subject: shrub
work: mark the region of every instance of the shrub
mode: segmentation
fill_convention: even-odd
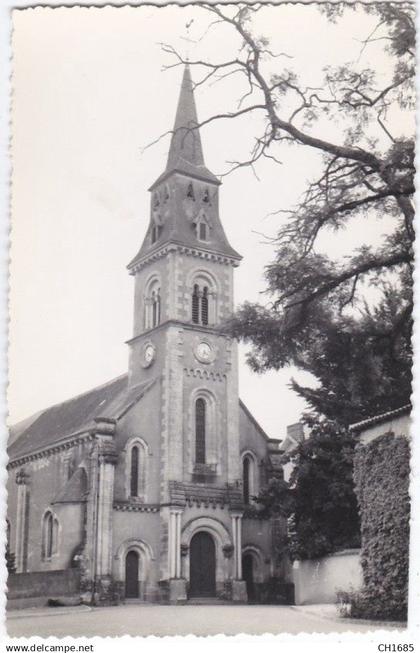
[[[359,446],[356,451],[354,466],[355,486],[360,508],[361,520],[361,563],[363,572],[364,586],[361,592],[352,595],[350,616],[380,619],[405,620],[407,616],[409,549],[409,525],[410,511],[409,488],[409,444],[406,438],[388,433],[363,446]]]

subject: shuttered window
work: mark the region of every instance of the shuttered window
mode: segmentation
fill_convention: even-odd
[[[199,295],[199,288],[197,284],[195,284],[193,289],[192,300],[192,319],[193,323],[198,324],[199,322],[199,304],[200,300]]]
[[[208,313],[209,315],[208,306],[209,308],[208,299],[208,289],[206,286],[203,290],[203,294],[201,300],[201,323],[204,325],[208,325]]]

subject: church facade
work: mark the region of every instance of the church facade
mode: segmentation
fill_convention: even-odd
[[[205,166],[189,67],[185,67],[166,169],[151,187],[151,217],[143,244],[128,268],[135,281],[133,336],[129,342],[129,373],[51,408],[30,419],[9,447],[8,514],[9,547],[15,556],[17,574],[51,573],[74,568],[80,576],[80,590],[86,600],[96,603],[133,599],[176,603],[195,598],[217,597],[234,601],[258,600],[271,578],[284,579],[285,566],[273,553],[286,528],[282,521],[261,518],[251,498],[268,479],[276,447],[239,399],[237,343],[219,327],[233,311],[233,272],[242,257],[229,245],[219,215],[219,181]]]

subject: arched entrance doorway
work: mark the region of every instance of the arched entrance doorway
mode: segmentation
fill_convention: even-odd
[[[216,583],[215,579],[216,573],[216,557],[215,544],[213,539],[209,533],[202,531],[195,534],[192,538],[190,544],[190,584],[189,595],[192,597],[211,597],[215,596],[216,590]]]
[[[249,602],[254,602],[256,599],[256,592],[254,574],[254,557],[249,553],[245,553],[242,558],[242,568],[243,578],[246,583],[247,594]]]
[[[125,565],[125,598],[139,598],[139,554],[133,550],[129,550],[126,556]]]

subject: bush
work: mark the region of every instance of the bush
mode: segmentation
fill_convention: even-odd
[[[410,510],[409,489],[410,455],[409,444],[406,438],[388,433],[363,446],[357,447],[354,464],[356,492],[359,502],[361,518],[361,563],[363,572],[364,586],[361,592],[351,596],[350,616],[378,619],[405,620],[407,615],[409,551],[409,526]]]
[[[16,569],[15,554],[10,551],[10,548],[8,543],[7,542],[5,553],[6,567],[9,574],[16,573]]]

